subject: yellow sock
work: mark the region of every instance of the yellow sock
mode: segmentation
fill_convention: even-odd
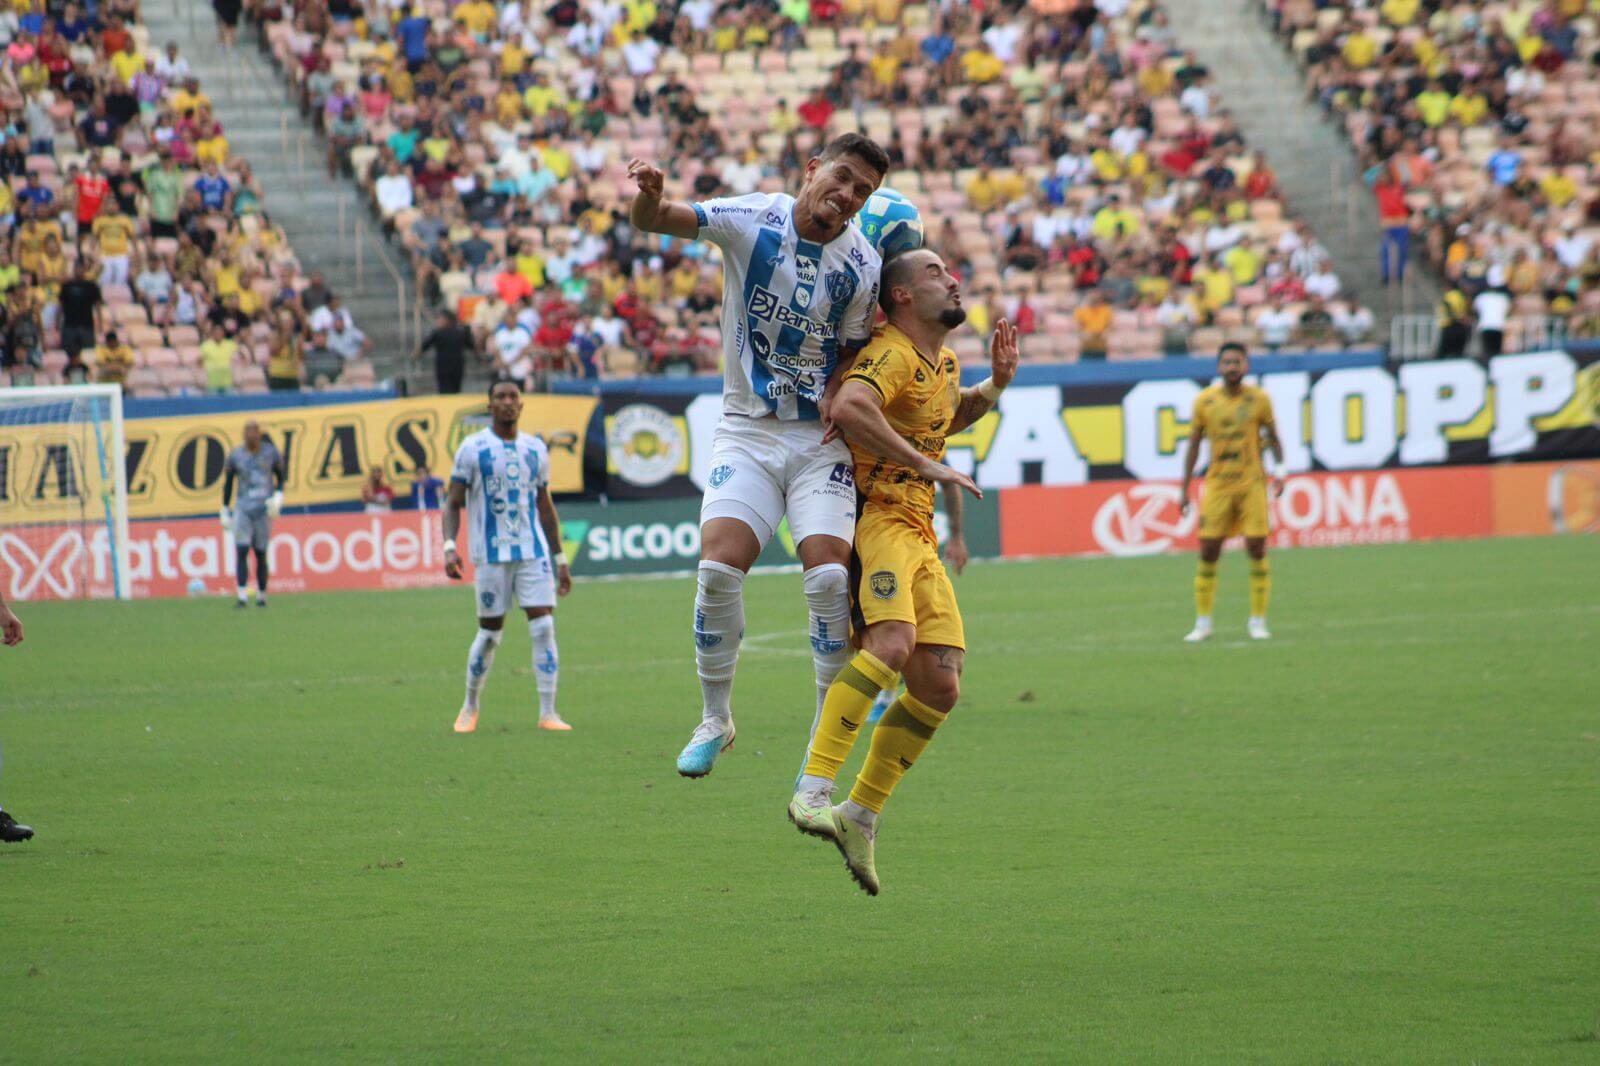
[[[879,693],[895,682],[896,674],[869,652],[862,650],[838,674],[825,695],[823,710],[809,753],[804,773],[834,780],[848,757],[859,730]]]
[[[1206,562],[1202,560],[1198,564],[1194,587],[1197,617],[1208,617],[1212,615],[1216,595],[1218,563],[1214,562]]]
[[[886,712],[874,730],[868,755],[850,795],[851,801],[879,814],[893,790],[931,740],[935,731],[949,714],[935,710],[906,693],[900,696]]]
[[[1258,560],[1251,559],[1249,573],[1250,613],[1252,617],[1265,618],[1271,591],[1271,577],[1270,564],[1266,558]]]

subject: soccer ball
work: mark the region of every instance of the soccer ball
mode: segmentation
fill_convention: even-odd
[[[187,588],[188,595],[191,597],[201,597],[206,595],[207,589],[205,582],[201,577],[195,576],[189,582]]]
[[[877,249],[885,263],[896,255],[922,247],[924,238],[924,227],[917,207],[903,195],[889,187],[882,187],[872,194],[854,220],[868,239]]]

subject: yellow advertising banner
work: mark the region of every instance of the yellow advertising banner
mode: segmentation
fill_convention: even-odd
[[[284,455],[287,472],[285,502],[289,507],[343,503],[358,499],[368,469],[378,466],[398,493],[404,493],[421,465],[446,479],[456,449],[464,438],[489,424],[483,396],[424,396],[405,399],[128,420],[125,425],[129,518],[176,517],[212,513],[220,506],[226,456],[242,439],[244,425],[253,419]],[[80,425],[0,426],[0,526],[76,520],[95,509],[107,476],[94,432]],[[520,427],[545,439],[550,449],[552,488],[557,493],[583,490],[583,442],[598,401],[591,397],[526,395]]]

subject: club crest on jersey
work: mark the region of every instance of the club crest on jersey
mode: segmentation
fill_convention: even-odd
[[[796,290],[794,294],[795,302],[803,309],[808,308],[811,300],[811,289],[801,288]]]
[[[709,483],[712,488],[719,488],[729,480],[735,471],[731,465],[724,464],[714,468],[709,477]]]
[[[836,305],[848,303],[855,293],[857,285],[856,277],[847,271],[829,271],[824,279],[824,285],[830,300]]]
[[[885,570],[873,573],[870,577],[869,586],[874,595],[881,599],[891,599],[897,594],[898,588],[897,578],[893,572]]]
[[[495,593],[491,590],[484,590],[481,595],[482,606],[486,609],[492,609],[495,603]]]

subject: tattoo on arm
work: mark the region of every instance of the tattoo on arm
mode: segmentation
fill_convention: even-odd
[[[967,428],[980,419],[994,407],[994,402],[987,399],[974,390],[963,390],[948,432],[952,434]]]

